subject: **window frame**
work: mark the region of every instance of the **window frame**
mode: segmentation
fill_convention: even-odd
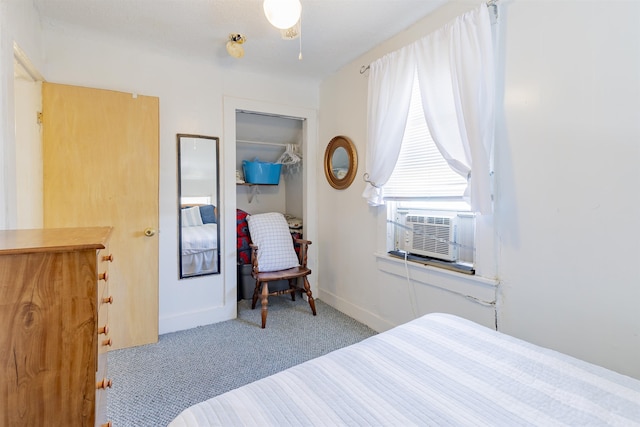
[[[467,274],[474,274],[475,254],[474,238],[475,234],[475,217],[468,202],[464,197],[464,180],[449,166],[436,145],[423,113],[419,82],[416,74],[413,85],[409,110],[398,161],[394,167],[392,178],[399,166],[408,172],[409,179],[401,178],[399,182],[415,180],[422,182],[429,179],[426,171],[420,169],[427,166],[415,166],[413,158],[404,157],[405,143],[414,144],[407,152],[419,155],[420,160],[435,166],[440,171],[434,178],[440,178],[446,187],[454,188],[459,195],[452,194],[409,197],[397,196],[404,190],[396,184],[390,197],[383,189],[388,227],[387,234],[386,251],[393,256],[404,257],[406,260],[449,269]],[[465,227],[458,225],[456,230],[464,244],[457,247],[458,259],[452,262],[410,253],[405,245],[407,238],[406,215],[419,215],[442,216],[452,216],[458,218],[457,223],[464,223]],[[447,193],[432,185],[427,191],[433,194]],[[413,165],[417,170],[417,174],[410,169]],[[448,168],[447,172],[443,173],[443,168]],[[404,159],[407,163],[399,164]],[[418,188],[410,189],[415,192]],[[464,228],[464,235],[460,234]],[[461,244],[458,240],[454,244]],[[433,159],[439,155],[438,160]]]

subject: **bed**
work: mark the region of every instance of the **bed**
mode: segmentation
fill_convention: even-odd
[[[205,224],[198,226],[182,227],[182,271],[183,275],[192,275],[218,271],[217,224]]]
[[[215,208],[211,205],[200,205],[202,206],[183,207],[181,213],[182,217],[181,238],[181,251],[182,275],[187,276],[218,272],[218,227],[215,212]]]
[[[170,427],[221,426],[440,426],[453,425],[470,426],[575,425],[640,426],[640,381],[554,351],[537,346],[452,315],[436,313],[430,314],[380,334],[187,408],[171,422]]]

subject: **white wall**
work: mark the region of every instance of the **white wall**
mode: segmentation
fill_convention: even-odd
[[[504,83],[496,143],[496,202],[495,221],[496,249],[483,251],[486,276],[491,279],[492,263],[497,263],[497,325],[502,331],[640,378],[640,317],[637,313],[640,299],[640,273],[635,265],[640,257],[640,202],[636,172],[640,164],[640,59],[640,3],[619,1],[565,2],[536,2],[514,0],[500,2],[501,63],[499,73]],[[414,317],[413,312],[449,311],[488,325],[493,323],[483,302],[492,299],[492,281],[473,289],[480,302],[468,298],[470,289],[457,278],[428,277],[425,284],[415,285],[417,304],[411,305],[412,289],[402,277],[402,266],[385,267],[386,261],[373,255],[373,248],[384,248],[384,211],[368,207],[362,198],[365,149],[367,77],[359,74],[360,67],[431,32],[457,15],[476,6],[477,2],[451,2],[413,27],[359,59],[322,83],[320,94],[320,141],[326,145],[331,137],[341,133],[354,139],[360,158],[358,177],[349,190],[335,191],[323,180],[318,180],[319,232],[320,240],[320,296],[355,317],[380,329]],[[494,237],[490,233],[479,239],[478,246]],[[422,272],[411,270],[412,278]],[[396,268],[397,275],[385,273]]]
[[[47,59],[44,72],[48,81],[129,92],[160,97],[160,197],[159,201],[160,239],[159,271],[160,303],[160,334],[235,317],[236,305],[235,223],[235,155],[229,156],[228,150],[235,152],[235,141],[224,140],[223,117],[223,95],[315,109],[317,105],[317,90],[306,82],[283,81],[265,76],[243,74],[222,69],[205,60],[198,62],[153,52],[145,47],[66,28],[63,32],[45,29],[45,48]],[[222,274],[178,281],[177,244],[176,133],[189,133],[221,137],[220,159],[231,159],[230,163],[221,165],[221,193],[223,222],[226,226],[221,235],[226,248],[222,254]]]
[[[499,219],[501,298],[499,321],[504,331],[640,378],[640,273],[636,264],[640,257],[640,203],[637,172],[640,161],[640,3],[619,1],[555,2],[552,7],[519,0],[504,7],[505,83],[503,133],[498,142],[499,198],[496,215]]]

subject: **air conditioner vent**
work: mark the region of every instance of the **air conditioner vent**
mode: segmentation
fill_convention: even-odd
[[[457,229],[455,216],[406,215],[406,224],[408,228],[406,232],[406,239],[408,252],[412,253],[450,261],[455,261],[457,257],[456,233]]]

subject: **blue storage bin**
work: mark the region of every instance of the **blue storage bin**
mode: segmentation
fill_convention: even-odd
[[[245,182],[253,184],[279,184],[280,174],[282,165],[268,162],[261,162],[256,159],[255,161],[250,161],[244,160],[242,161]]]

